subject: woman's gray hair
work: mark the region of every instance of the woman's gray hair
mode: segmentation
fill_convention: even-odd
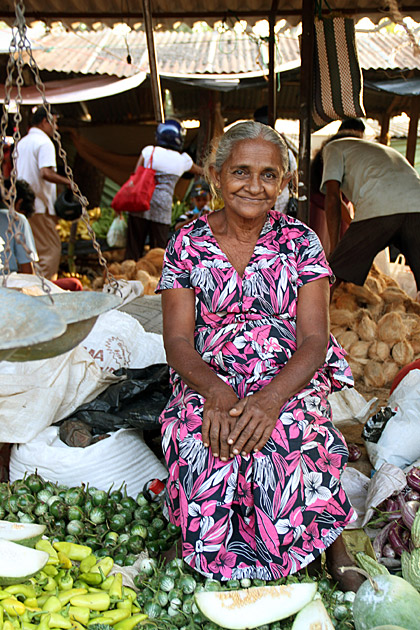
[[[273,144],[279,149],[281,158],[281,166],[285,175],[289,172],[289,161],[287,145],[281,135],[271,127],[255,121],[246,121],[235,125],[217,139],[212,151],[206,160],[204,167],[205,175],[211,187],[212,192],[216,192],[214,185],[210,176],[210,167],[214,167],[217,173],[221,172],[223,165],[229,158],[237,142],[260,138]]]

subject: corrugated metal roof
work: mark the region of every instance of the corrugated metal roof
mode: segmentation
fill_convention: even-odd
[[[28,19],[44,20],[49,23],[59,20],[70,24],[81,21],[89,25],[100,22],[110,25],[122,22],[132,25],[137,22],[143,22],[142,3],[137,0],[126,0],[119,2],[111,0],[41,0],[25,0],[26,15]],[[163,25],[170,28],[178,21],[190,24],[205,19],[210,25],[224,17],[226,20],[245,19],[252,24],[257,20],[269,16],[273,0],[228,0],[212,0],[211,4],[206,0],[179,0],[175,3],[171,0],[153,0],[150,5],[155,24]],[[387,15],[386,4],[381,0],[328,0],[328,11],[369,17],[376,22]],[[302,0],[286,0],[278,3],[277,15],[287,18],[290,23],[295,24],[300,22],[302,10]],[[399,11],[404,15],[409,15],[419,21],[420,13],[417,0],[404,0],[399,3]],[[13,0],[6,0],[5,6],[0,7],[0,18],[13,23],[14,19]]]
[[[216,31],[194,33],[166,31],[154,34],[160,74],[170,77],[219,74],[259,76],[267,73],[266,61],[267,57],[266,43],[242,34],[236,34],[232,31],[222,34]],[[34,50],[34,56],[39,67],[44,70],[88,74],[105,74],[127,77],[139,72],[148,71],[148,60],[145,33],[132,31],[125,37],[114,29],[105,29],[98,32],[67,32],[47,34],[34,42],[43,49]],[[360,64],[363,69],[420,69],[420,55],[416,56],[406,34],[368,33],[356,33]],[[279,71],[300,63],[299,44],[298,38],[289,34],[277,34],[277,67]],[[127,63],[127,53],[131,55],[131,64]]]

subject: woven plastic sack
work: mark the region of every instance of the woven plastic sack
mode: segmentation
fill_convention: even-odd
[[[315,19],[314,81],[313,122],[320,127],[334,120],[348,118],[353,118],[365,116],[365,112],[363,104],[363,80],[358,58],[355,34],[354,19],[334,16],[334,18]]]

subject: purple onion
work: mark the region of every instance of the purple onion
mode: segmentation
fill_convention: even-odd
[[[399,502],[395,499],[389,498],[386,502],[385,507],[385,511],[387,515],[388,520],[396,520],[400,518],[401,518],[401,514]]]
[[[389,543],[386,543],[384,546],[382,551],[383,557],[390,558],[395,558],[396,556],[395,550],[393,548]]]
[[[361,450],[358,445],[354,443],[350,443],[346,446],[348,446],[348,450],[349,454],[348,461],[350,462],[354,462],[358,460],[361,456],[362,454]]]
[[[383,547],[387,540],[390,529],[394,522],[389,523],[378,532],[372,543],[372,546],[376,556],[378,558],[382,557],[382,551]]]
[[[406,502],[401,494],[398,497],[398,503],[400,508],[402,520],[408,529],[411,530],[416,514],[420,506],[420,502],[410,500]]]
[[[420,501],[420,491],[419,491],[411,489],[405,494],[405,497],[404,497],[406,501]]]
[[[388,534],[388,540],[397,555],[401,557],[402,551],[409,551],[408,545],[404,543],[403,536],[403,529],[400,523],[395,521],[390,524],[390,528]]]
[[[406,478],[407,483],[412,489],[420,491],[420,468],[418,467],[414,467],[407,473]]]

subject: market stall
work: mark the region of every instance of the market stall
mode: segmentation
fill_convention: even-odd
[[[359,521],[344,531],[348,546],[367,579],[357,593],[339,591],[323,563],[321,573],[311,577],[306,570],[272,581],[243,577],[219,582],[191,569],[177,557],[164,564],[164,556],[179,540],[180,529],[166,520],[162,506],[165,471],[158,454],[153,454],[139,434],[153,428],[168,396],[169,373],[164,363],[162,339],[140,330],[134,319],[115,309],[124,297],[120,280],[147,282],[155,281],[162,266],[162,252],[152,251],[137,263],[127,260],[109,266],[100,249],[86,204],[72,179],[72,190],[81,200],[82,216],[103,268],[108,291],[94,292],[101,305],[91,312],[89,296],[73,317],[62,315],[71,309],[58,297],[37,302],[40,319],[55,320],[48,331],[39,323],[42,338],[12,335],[1,340],[2,352],[0,409],[12,406],[0,431],[12,433],[13,439],[9,482],[0,483],[0,608],[4,630],[95,629],[171,628],[213,630],[220,628],[245,628],[307,630],[315,625],[324,630],[372,630],[388,624],[407,630],[417,630],[420,601],[420,486],[415,439],[409,454],[389,450],[389,431],[404,433],[413,423],[413,406],[408,394],[414,390],[418,369],[410,370],[395,388],[389,410],[374,414],[369,406],[336,401],[335,421],[356,420],[365,427],[363,436],[375,471],[372,481],[353,466],[345,471],[344,487],[358,509]],[[384,273],[374,268],[364,287],[345,286],[336,295],[330,311],[334,332],[349,353],[355,374],[368,387],[382,387],[392,382],[400,369],[418,358],[419,303]],[[93,325],[66,346],[62,342],[72,323],[79,333],[81,322],[89,319]],[[17,293],[20,299],[24,330],[35,296]],[[40,287],[50,295],[52,288],[40,277]],[[5,305],[12,289],[2,289]],[[380,442],[388,437],[387,448]]]

